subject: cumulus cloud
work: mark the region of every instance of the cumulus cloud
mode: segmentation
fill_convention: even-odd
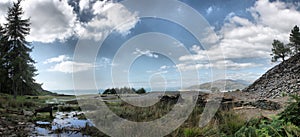
[[[249,9],[249,10],[258,23],[261,24],[268,26],[268,27],[277,29],[282,32],[289,32],[292,27],[300,22],[300,12],[296,9],[299,8],[295,5],[289,4],[282,2],[278,1],[270,2],[267,0],[258,0],[253,7]]]
[[[247,10],[250,12],[254,20],[250,20],[246,18],[240,17],[232,13],[227,16],[221,29],[218,33],[217,39],[211,39],[209,35],[207,36],[206,40],[211,40],[211,43],[216,43],[210,49],[202,50],[196,45],[191,48],[192,53],[193,52],[197,54],[183,56],[178,59],[185,63],[183,63],[178,66],[187,68],[192,67],[188,63],[192,61],[210,61],[212,64],[202,63],[203,64],[196,63],[196,68],[211,67],[217,67],[221,65],[226,65],[228,69],[238,69],[261,66],[255,62],[251,62],[251,59],[258,58],[265,60],[270,60],[270,56],[272,45],[273,39],[277,39],[286,43],[288,42],[290,30],[294,27],[293,26],[300,22],[300,12],[296,10],[296,6],[279,1],[271,2],[267,0],[260,0],[256,1],[255,5]],[[249,62],[243,63],[233,62],[237,59],[248,59]]]
[[[119,3],[115,3],[108,0],[92,2],[89,0],[80,0],[79,3],[80,11],[87,10],[91,10],[94,17],[91,21],[87,22],[80,22],[72,6],[68,4],[68,0],[27,0],[22,2],[22,6],[24,10],[25,15],[24,17],[31,19],[31,32],[28,38],[29,41],[33,41],[47,43],[51,43],[57,40],[60,41],[64,41],[69,38],[73,36],[78,36],[82,38],[92,39],[99,40],[103,38],[108,34],[114,29],[119,33],[123,35],[130,33],[130,29],[133,28],[138,21],[138,17],[137,13],[132,13],[127,10],[123,5]],[[4,24],[7,9],[11,4],[14,0],[0,0],[0,23]]]
[[[6,23],[6,20],[4,15],[6,15],[8,10],[7,7],[9,7],[11,4],[11,0],[1,0],[0,3],[0,23],[2,24]]]
[[[84,10],[89,8],[90,0],[80,0],[79,3],[80,11],[82,12]]]
[[[77,21],[77,17],[75,13],[73,12],[73,8],[72,6],[68,4],[68,0],[46,0],[48,1],[42,0],[27,0],[21,3],[23,7],[25,12],[24,12],[26,17],[30,17],[31,21],[31,32],[28,38],[31,41],[36,41],[40,42],[49,43],[53,42],[56,40],[60,40],[62,41],[74,35],[75,33],[73,28],[76,26]]]
[[[49,71],[61,72],[66,73],[74,73],[84,71],[86,71],[94,67],[94,65],[89,63],[80,63],[72,61],[64,61],[62,62],[58,64],[57,64],[49,69]]]
[[[137,13],[132,13],[126,9],[123,5],[119,3],[115,3],[107,1],[98,1],[92,6],[93,14],[96,16],[89,22],[85,23],[81,23],[81,25],[76,28],[77,32],[81,38],[92,39],[96,40],[97,41],[102,39],[114,30],[123,35],[126,35],[130,33],[130,29],[135,27],[136,24],[139,20]]]
[[[149,50],[147,50],[143,51],[137,48],[133,53],[134,55],[138,55],[139,56],[144,55],[151,58],[158,58],[159,56],[158,55],[154,53]]]
[[[72,60],[71,58],[66,55],[60,55],[60,56],[48,59],[45,62],[44,60],[44,64],[55,63],[57,63],[49,69],[47,70],[50,71],[55,72],[70,73],[74,73],[84,71],[86,71],[90,69],[94,68],[94,65],[90,63],[77,62],[73,61]]]

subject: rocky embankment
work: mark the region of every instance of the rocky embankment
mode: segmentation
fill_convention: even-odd
[[[283,62],[271,69],[263,75],[251,85],[246,88],[242,91],[247,92],[248,92],[256,94],[260,98],[274,98],[279,97],[285,94],[295,93],[300,91],[300,53]]]
[[[237,98],[233,96],[232,97],[232,93],[229,95],[225,93],[223,97],[219,97],[211,99],[209,99],[209,94],[207,93],[200,93],[198,97],[196,105],[199,107],[205,107],[206,104],[210,101],[220,101],[220,110],[229,110],[234,109],[247,108],[267,110],[278,110],[282,108],[283,106],[278,102],[267,99],[250,100],[246,99]],[[162,97],[160,101],[165,102],[176,104],[178,100],[179,103],[184,101],[179,94],[175,94],[173,95],[166,95]],[[235,94],[241,94],[237,92],[236,92]]]

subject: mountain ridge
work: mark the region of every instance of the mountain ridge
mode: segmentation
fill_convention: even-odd
[[[197,89],[210,90],[215,91],[213,90],[218,90],[222,91],[223,88],[226,91],[241,90],[248,86],[250,83],[246,81],[242,80],[225,79],[221,79],[219,80],[215,80],[217,81],[203,83],[199,85],[194,85],[187,88],[190,89]]]

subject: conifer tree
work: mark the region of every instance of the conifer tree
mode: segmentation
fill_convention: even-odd
[[[300,34],[299,27],[297,25],[291,30],[290,39],[290,45],[292,46],[292,50],[294,55],[300,52]]]
[[[274,40],[272,44],[273,45],[272,52],[271,56],[273,56],[272,58],[272,62],[275,62],[279,60],[277,59],[282,59],[280,60],[285,61],[288,56],[289,56],[291,51],[289,45],[286,45],[282,42],[278,40]]]
[[[4,85],[6,85],[7,79],[7,73],[6,69],[5,56],[7,52],[7,48],[4,46],[8,46],[4,43],[6,43],[4,35],[5,34],[5,30],[0,24],[0,93],[4,92],[3,89],[4,89]]]
[[[30,43],[26,41],[25,36],[29,35],[30,29],[30,22],[29,24],[30,19],[23,19],[22,16],[24,14],[20,4],[22,0],[18,0],[18,1],[13,3],[13,7],[9,8],[8,13],[6,18],[8,22],[5,24],[6,30],[7,43],[9,47],[7,54],[9,60],[7,65],[8,69],[8,77],[12,80],[11,86],[15,98],[19,94],[23,95],[25,91],[27,93],[34,92],[35,88],[37,85],[35,82],[34,77],[36,74],[35,72],[37,71],[34,66],[35,61],[30,57],[30,53],[32,50]]]

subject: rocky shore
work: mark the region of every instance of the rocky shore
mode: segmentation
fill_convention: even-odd
[[[0,136],[18,137],[21,136],[29,136],[29,134],[32,130],[34,126],[35,125],[31,122],[28,121],[30,121],[30,117],[24,115],[20,112],[15,112],[8,110],[0,111]]]

